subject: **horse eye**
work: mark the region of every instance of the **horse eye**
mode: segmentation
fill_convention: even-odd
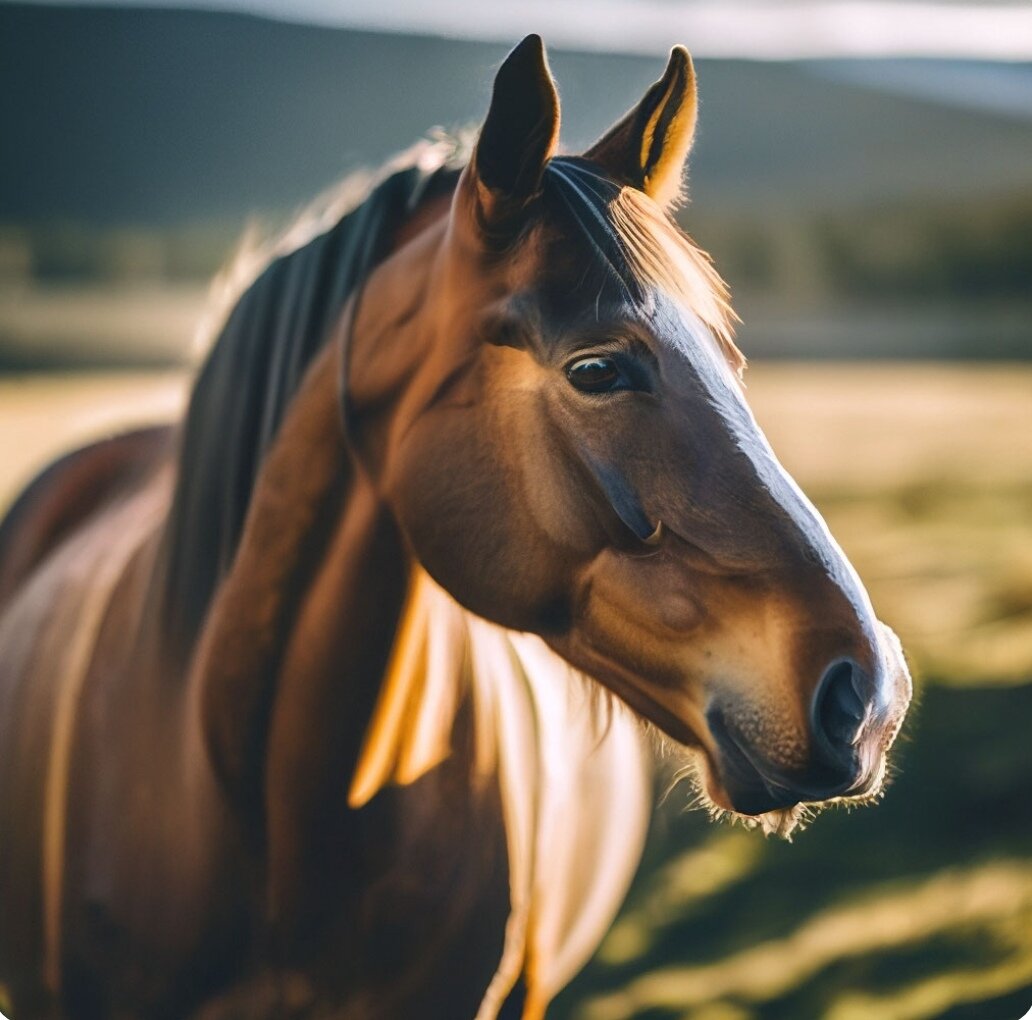
[[[574,387],[584,392],[593,393],[609,392],[619,388],[627,388],[623,375],[615,362],[609,358],[594,356],[581,358],[570,364],[566,369],[567,378]]]

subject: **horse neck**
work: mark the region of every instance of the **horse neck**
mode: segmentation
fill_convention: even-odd
[[[357,748],[386,662],[405,592],[407,561],[394,522],[348,455],[341,427],[338,393],[338,352],[330,345],[313,365],[261,469],[238,552],[209,612],[192,670],[206,741],[219,775],[242,809],[257,819],[266,816],[266,777],[281,775],[276,763],[300,740],[309,748],[305,768],[333,772],[332,763],[313,760],[324,754],[347,755],[347,748]],[[340,730],[353,724],[357,731],[351,739]],[[317,737],[329,725],[333,738]]]
[[[343,685],[371,699],[382,671],[404,595],[406,556],[391,515],[375,496],[368,479],[351,456],[343,430],[341,387],[346,338],[359,293],[337,313],[337,325],[309,366],[260,465],[251,493],[238,545],[207,614],[195,651],[192,632],[176,626],[177,608],[166,615],[171,659],[185,652],[193,661],[194,686],[200,693],[206,738],[222,780],[260,816],[259,795],[266,737],[274,731],[273,704],[282,701],[277,691],[292,678],[323,669],[348,675],[357,670],[355,680]],[[447,211],[450,198],[445,175],[440,187],[398,223],[389,246],[394,255],[414,246]],[[170,578],[174,579],[176,534],[168,536]]]
[[[246,462],[254,437],[239,422],[242,410],[217,435],[220,393],[235,408],[233,364],[246,355],[246,336],[228,324],[200,380],[185,427],[179,482],[164,542],[165,555],[155,590],[166,592],[161,614],[168,662],[191,662],[192,690],[211,757],[224,785],[256,821],[263,817],[264,755],[277,721],[274,710],[291,678],[324,668],[349,674],[352,657],[358,675],[344,687],[364,694],[375,689],[404,594],[405,555],[392,520],[349,453],[342,426],[340,395],[343,341],[358,295],[351,295],[308,366],[257,466],[238,539],[227,547],[223,501],[240,501],[235,467]],[[404,203],[412,188],[412,174],[401,173],[376,190],[366,216],[358,209],[316,243],[306,264],[326,275],[329,255],[343,244],[345,262],[360,249],[387,249],[383,258],[406,249],[448,210],[450,175],[439,175],[414,211],[390,211],[383,202]],[[218,456],[203,454],[198,472],[189,452],[205,442],[223,453],[225,480],[218,475]],[[391,237],[359,244],[364,228],[391,231]],[[261,297],[260,289],[246,295],[244,312]],[[267,291],[277,282],[274,272],[263,285]],[[364,613],[375,617],[365,629],[360,622]],[[295,633],[309,636],[307,646],[294,639]],[[229,345],[228,357],[217,357],[224,343]],[[189,624],[194,617],[202,620],[199,630]]]
[[[265,854],[266,908],[284,938],[325,909],[335,909],[360,868],[353,859],[355,812],[388,787],[404,790],[443,765],[466,781],[442,784],[441,797],[476,798],[478,788],[498,789],[508,849],[512,914],[503,955],[482,1015],[491,1017],[524,966],[536,968],[529,987],[543,1005],[591,953],[612,917],[637,864],[648,815],[647,765],[637,723],[624,708],[601,700],[595,687],[533,636],[507,630],[470,614],[413,563],[390,512],[350,455],[339,423],[337,350],[328,349],[314,365],[263,468],[237,558],[214,603],[192,677],[209,750],[245,824],[253,824]],[[444,800],[430,813],[447,820],[450,802]]]

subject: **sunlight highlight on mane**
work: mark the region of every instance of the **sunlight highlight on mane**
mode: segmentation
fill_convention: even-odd
[[[735,325],[739,321],[731,305],[729,289],[712,264],[711,258],[685,235],[660,205],[640,190],[613,182],[580,159],[562,157],[551,160],[546,171],[545,184],[556,192],[594,248],[637,300],[644,300],[650,290],[658,288],[687,307],[707,327],[732,370],[741,378],[747,361],[734,342]]]
[[[465,132],[450,133],[435,131],[431,135],[392,157],[377,170],[361,169],[354,171],[332,185],[303,208],[282,230],[271,232],[254,219],[248,223],[232,254],[210,283],[207,305],[194,336],[193,355],[203,357],[217,338],[229,314],[246,291],[274,259],[298,250],[332,227],[366,200],[378,183],[400,170],[414,167],[428,174],[440,168],[465,162],[472,150],[472,138]]]
[[[349,805],[360,808],[388,783],[410,784],[448,757],[458,706],[468,698],[472,706],[475,743],[474,783],[497,782],[502,803],[510,870],[510,912],[501,959],[476,1018],[494,1020],[522,973],[527,989],[523,1020],[541,1020],[551,999],[587,961],[611,924],[640,859],[651,806],[650,757],[639,721],[623,705],[598,699],[593,682],[576,671],[536,637],[493,625],[463,609],[421,569],[416,568],[388,671],[349,793]]]
[[[746,365],[746,359],[734,342],[734,329],[738,319],[731,306],[729,289],[714,267],[708,255],[682,234],[657,204],[641,191],[624,186],[610,207],[615,226],[626,245],[632,266],[642,279],[651,281],[670,295],[684,302],[709,328],[735,372],[740,375]]]

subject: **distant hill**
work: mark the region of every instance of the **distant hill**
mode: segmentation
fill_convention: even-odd
[[[479,121],[487,107],[493,74],[507,48],[501,45],[300,25],[217,11],[14,5],[0,0],[0,366],[176,357],[202,281],[222,263],[249,215],[279,221],[352,169],[376,165],[438,125],[452,127]],[[701,122],[690,173],[691,205],[680,216],[730,280],[744,323],[740,336],[750,354],[815,357],[1032,357],[1032,114],[1018,100],[1032,83],[1032,66],[908,61],[831,61],[800,63],[700,60]],[[661,74],[661,59],[551,51],[563,100],[565,145],[574,152],[602,133]]]
[[[238,220],[250,212],[287,209],[304,202],[351,167],[376,163],[438,124],[457,125],[483,116],[493,73],[505,46],[304,26],[236,14],[196,11],[51,7],[1,3],[0,16],[0,223],[174,224]],[[697,207],[707,213],[829,208],[922,199],[965,199],[1032,188],[1032,122],[890,93],[832,75],[821,65],[699,61],[703,107],[699,141],[693,161],[692,188]],[[587,143],[633,102],[661,70],[660,61],[642,58],[553,52],[552,60],[564,100],[564,138],[573,148]]]

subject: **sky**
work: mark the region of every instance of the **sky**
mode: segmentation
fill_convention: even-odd
[[[528,31],[539,31],[553,47],[651,55],[665,54],[672,39],[682,40],[698,56],[774,59],[865,56],[931,56],[1016,61],[1032,61],[1032,1],[979,3],[937,0],[514,0],[213,0],[122,0],[123,5],[212,8],[252,12],[283,19],[349,27],[423,33],[498,41],[515,41]],[[109,4],[112,0],[78,0],[85,5]]]

